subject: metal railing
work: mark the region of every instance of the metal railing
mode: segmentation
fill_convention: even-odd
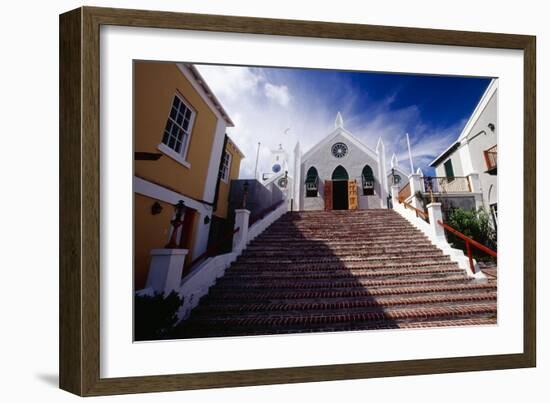
[[[494,146],[484,151],[484,155],[486,163],[487,169],[491,170],[497,167],[497,145]]]
[[[405,207],[414,211],[415,212],[417,217],[421,217],[423,219],[427,222],[429,222],[429,217],[427,213],[411,205],[410,203],[404,201],[402,202]]]
[[[497,259],[497,252],[483,245],[448,225],[444,223],[440,220],[436,222],[443,227],[443,228],[464,241],[466,245],[466,249],[469,260],[470,268],[475,275],[475,271],[472,254],[472,246],[493,257]]]
[[[411,185],[409,181],[399,192],[398,195],[398,200],[401,204],[402,203],[408,198],[411,196]]]
[[[424,182],[424,188],[426,193],[458,193],[471,192],[470,182],[468,177],[433,177],[427,176],[423,178]]]

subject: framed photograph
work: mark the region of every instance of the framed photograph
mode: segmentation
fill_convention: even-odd
[[[535,36],[520,35],[83,7],[60,15],[60,388],[84,396],[534,367],[536,363],[535,282],[536,226],[535,81]]]

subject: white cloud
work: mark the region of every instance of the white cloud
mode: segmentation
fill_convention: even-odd
[[[349,87],[349,93],[341,103],[333,102],[337,97],[324,96],[315,88],[304,88],[302,83],[293,81],[288,75],[279,76],[272,71],[256,68],[243,67],[198,65],[197,67],[234,122],[236,127],[228,129],[228,133],[246,156],[241,165],[240,177],[251,178],[254,174],[258,142],[261,142],[258,173],[268,172],[270,161],[269,149],[276,149],[280,143],[291,155],[298,140],[305,152],[333,130],[336,113],[341,110],[344,120],[344,126],[363,142],[374,149],[380,136],[385,142],[388,165],[394,152],[403,167],[409,167],[405,133],[409,131],[415,167],[428,172],[427,164],[457,138],[464,121],[448,127],[434,128],[422,121],[419,108],[414,105],[395,109],[393,105],[398,93],[376,103],[370,102],[370,107],[355,114],[360,97]],[[330,82],[336,88],[348,88],[348,83]]]
[[[265,91],[265,95],[270,99],[275,101],[282,106],[286,107],[290,103],[291,97],[289,93],[288,87],[285,85],[280,85],[280,86],[272,84],[268,82],[264,85]]]
[[[207,83],[218,97],[230,100],[237,100],[243,94],[256,94],[260,85],[264,80],[260,70],[247,68],[227,66],[205,65],[198,65],[196,66],[205,78]]]

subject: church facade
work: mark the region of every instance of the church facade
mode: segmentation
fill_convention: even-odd
[[[302,155],[299,144],[295,147],[294,154],[294,210],[334,210],[388,208],[388,173],[386,169],[385,152],[383,141],[379,139],[375,150],[365,145],[344,128],[342,116],[338,113],[335,122],[335,129],[318,143]]]

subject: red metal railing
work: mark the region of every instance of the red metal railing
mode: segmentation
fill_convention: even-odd
[[[440,219],[436,222],[446,230],[450,232],[464,241],[465,241],[467,253],[469,260],[470,268],[473,274],[475,271],[473,262],[471,246],[473,246],[485,253],[493,257],[497,258],[497,253],[491,249],[481,244],[448,225],[444,223]]]
[[[398,195],[398,199],[400,203],[403,203],[407,198],[411,196],[411,186],[409,181],[399,192]]]
[[[200,262],[208,257],[215,256],[219,250],[222,244],[235,235],[240,229],[240,226],[232,231],[228,232],[220,239],[213,245],[206,249],[206,251],[197,257],[187,266],[189,270],[186,271],[184,265],[183,276],[184,276],[194,267]]]
[[[486,164],[488,170],[491,170],[497,167],[497,145],[494,146],[484,151],[484,155]]]
[[[427,213],[413,206],[409,203],[407,202],[403,202],[404,206],[414,211],[415,211],[417,217],[419,217],[419,216],[425,220],[427,222],[429,222],[429,217]]]

